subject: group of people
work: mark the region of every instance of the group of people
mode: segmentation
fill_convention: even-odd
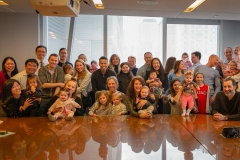
[[[240,115],[238,112],[240,105],[239,94],[236,90],[240,75],[237,65],[238,61],[237,57],[230,59],[230,54],[232,57],[232,49],[228,46],[225,51],[226,59],[222,65],[218,55],[211,55],[206,66],[200,63],[201,57],[201,53],[196,51],[191,54],[191,62],[187,53],[182,53],[182,59],[177,61],[175,57],[168,57],[164,68],[159,58],[153,58],[151,52],[146,52],[144,55],[145,64],[139,68],[136,67],[136,58],[130,55],[127,62],[120,63],[120,57],[116,54],[112,54],[108,62],[108,57],[103,56],[99,58],[99,65],[95,60],[88,66],[86,55],[80,54],[74,65],[67,61],[67,48],[61,48],[58,54],[53,53],[48,58],[48,63],[44,61],[47,51],[45,46],[41,45],[36,47],[35,51],[37,58],[28,59],[25,63],[25,70],[18,72],[16,61],[11,57],[6,57],[3,61],[0,76],[1,107],[8,117],[35,116],[48,116],[52,122],[61,117],[71,121],[73,117],[86,114],[92,116],[107,115],[118,116],[130,113],[133,116],[143,118],[151,118],[154,113],[162,114],[166,113],[164,108],[169,107],[171,114],[180,114],[183,116],[189,116],[190,112],[205,114],[213,114],[214,120],[240,120]],[[227,62],[227,66],[223,67]],[[235,70],[233,67],[235,63]]]

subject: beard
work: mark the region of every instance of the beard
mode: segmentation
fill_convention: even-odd
[[[227,97],[230,96],[234,95],[236,93],[234,92],[236,91],[232,90],[227,92],[225,90],[224,93]]]

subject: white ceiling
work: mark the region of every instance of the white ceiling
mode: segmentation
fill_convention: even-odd
[[[208,0],[192,12],[190,13],[184,13],[183,11],[191,4],[196,0],[158,0],[158,5],[142,5],[137,3],[137,0],[102,0],[105,7],[104,11],[95,9],[94,5],[90,6],[86,5],[82,0],[80,14],[88,14],[111,15],[137,16],[161,17],[178,18],[203,19],[211,19],[234,20],[240,20],[240,0]],[[30,5],[29,0],[3,0],[10,5],[8,6],[0,6],[0,12],[5,12],[26,13],[35,13],[34,9]]]

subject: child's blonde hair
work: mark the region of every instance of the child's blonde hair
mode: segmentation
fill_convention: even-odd
[[[185,76],[185,77],[189,75],[192,76],[193,76],[193,72],[191,71],[187,71],[184,76]]]
[[[98,108],[97,106],[96,110],[100,109],[102,104],[100,103],[99,98],[102,94],[103,95],[106,97],[107,101],[104,109],[102,110],[107,110],[105,109],[109,108],[110,100],[109,101],[109,96],[107,92],[108,91],[102,90],[104,91],[100,91],[100,94],[99,92],[97,100],[98,104]]]
[[[148,86],[143,86],[141,89],[139,95],[143,89],[147,89],[148,91],[148,97],[150,95],[150,91]]]
[[[113,99],[113,97],[119,97],[122,101],[122,94],[120,92],[116,92],[114,93],[113,93],[111,98]]]
[[[41,88],[42,85],[37,75],[33,74],[28,74],[27,77],[27,83],[26,88],[29,89],[30,89],[29,80],[36,79],[37,83],[37,88]]]
[[[236,67],[238,66],[237,62],[233,60],[228,63],[230,64],[231,63],[235,63]]]

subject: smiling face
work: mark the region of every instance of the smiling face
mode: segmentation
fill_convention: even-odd
[[[235,94],[235,92],[236,86],[233,85],[231,80],[227,80],[229,81],[224,81],[223,84],[223,91],[226,96],[231,96]]]
[[[29,62],[25,65],[25,69],[27,73],[28,74],[34,74],[37,70],[37,64],[33,62]]]
[[[193,76],[191,75],[185,75],[185,79],[186,83],[191,83],[193,79]]]
[[[130,66],[130,68],[134,68],[136,63],[136,59],[131,57],[129,57],[128,60],[128,62]]]
[[[118,57],[116,56],[114,56],[111,61],[113,65],[117,66],[120,62]]]
[[[65,86],[64,88],[69,90],[71,96],[76,90],[76,86],[77,86],[76,82],[75,82],[71,80],[72,81],[68,81]]]
[[[202,74],[197,74],[195,79],[197,83],[202,83],[204,79]]]
[[[59,97],[62,102],[66,101],[69,97],[68,93],[69,95],[69,93],[65,91],[60,91],[60,93]]]
[[[232,61],[231,61],[229,65],[229,69],[232,70],[236,70],[237,68],[237,66],[236,62]]]
[[[152,54],[150,53],[145,53],[144,59],[146,64],[149,65],[151,64],[152,58]]]
[[[84,63],[78,62],[75,63],[75,68],[77,72],[81,73],[85,68],[86,67],[82,64]]]
[[[11,92],[13,96],[14,97],[18,97],[21,93],[21,86],[16,82],[14,82],[12,88],[11,87]]]
[[[142,88],[140,92],[141,99],[142,98],[146,98],[149,94],[149,89],[147,88]]]
[[[126,64],[124,64],[121,69],[123,73],[126,73],[124,74],[128,73],[130,69],[128,65]]]
[[[113,93],[117,91],[118,86],[117,82],[113,79],[109,79],[107,82],[107,86],[109,90],[109,91]]]
[[[174,82],[172,88],[173,86],[173,90],[177,93],[179,90],[179,86],[180,82],[179,81],[175,81],[177,82]]]
[[[49,65],[49,69],[55,69],[59,61],[57,56],[50,56],[48,60],[49,63],[48,67]]]
[[[102,105],[106,105],[107,101],[107,97],[103,94],[102,94],[100,95],[99,95],[98,99],[100,104]]]
[[[142,88],[142,83],[138,80],[136,79],[134,82],[134,86],[133,87],[135,92],[139,93]]]
[[[6,61],[4,65],[4,69],[5,68],[7,72],[11,73],[15,68],[15,64],[14,61],[13,61],[10,59],[6,60]]]
[[[38,48],[36,52],[36,55],[38,59],[42,61],[43,59],[44,61],[44,58],[46,55],[47,54],[45,48],[41,47],[42,48]]]
[[[104,72],[107,70],[108,64],[107,60],[105,59],[100,59],[99,62],[100,69],[103,73]]]
[[[156,59],[154,59],[152,63],[153,67],[154,70],[157,71],[160,69],[160,62]]]

